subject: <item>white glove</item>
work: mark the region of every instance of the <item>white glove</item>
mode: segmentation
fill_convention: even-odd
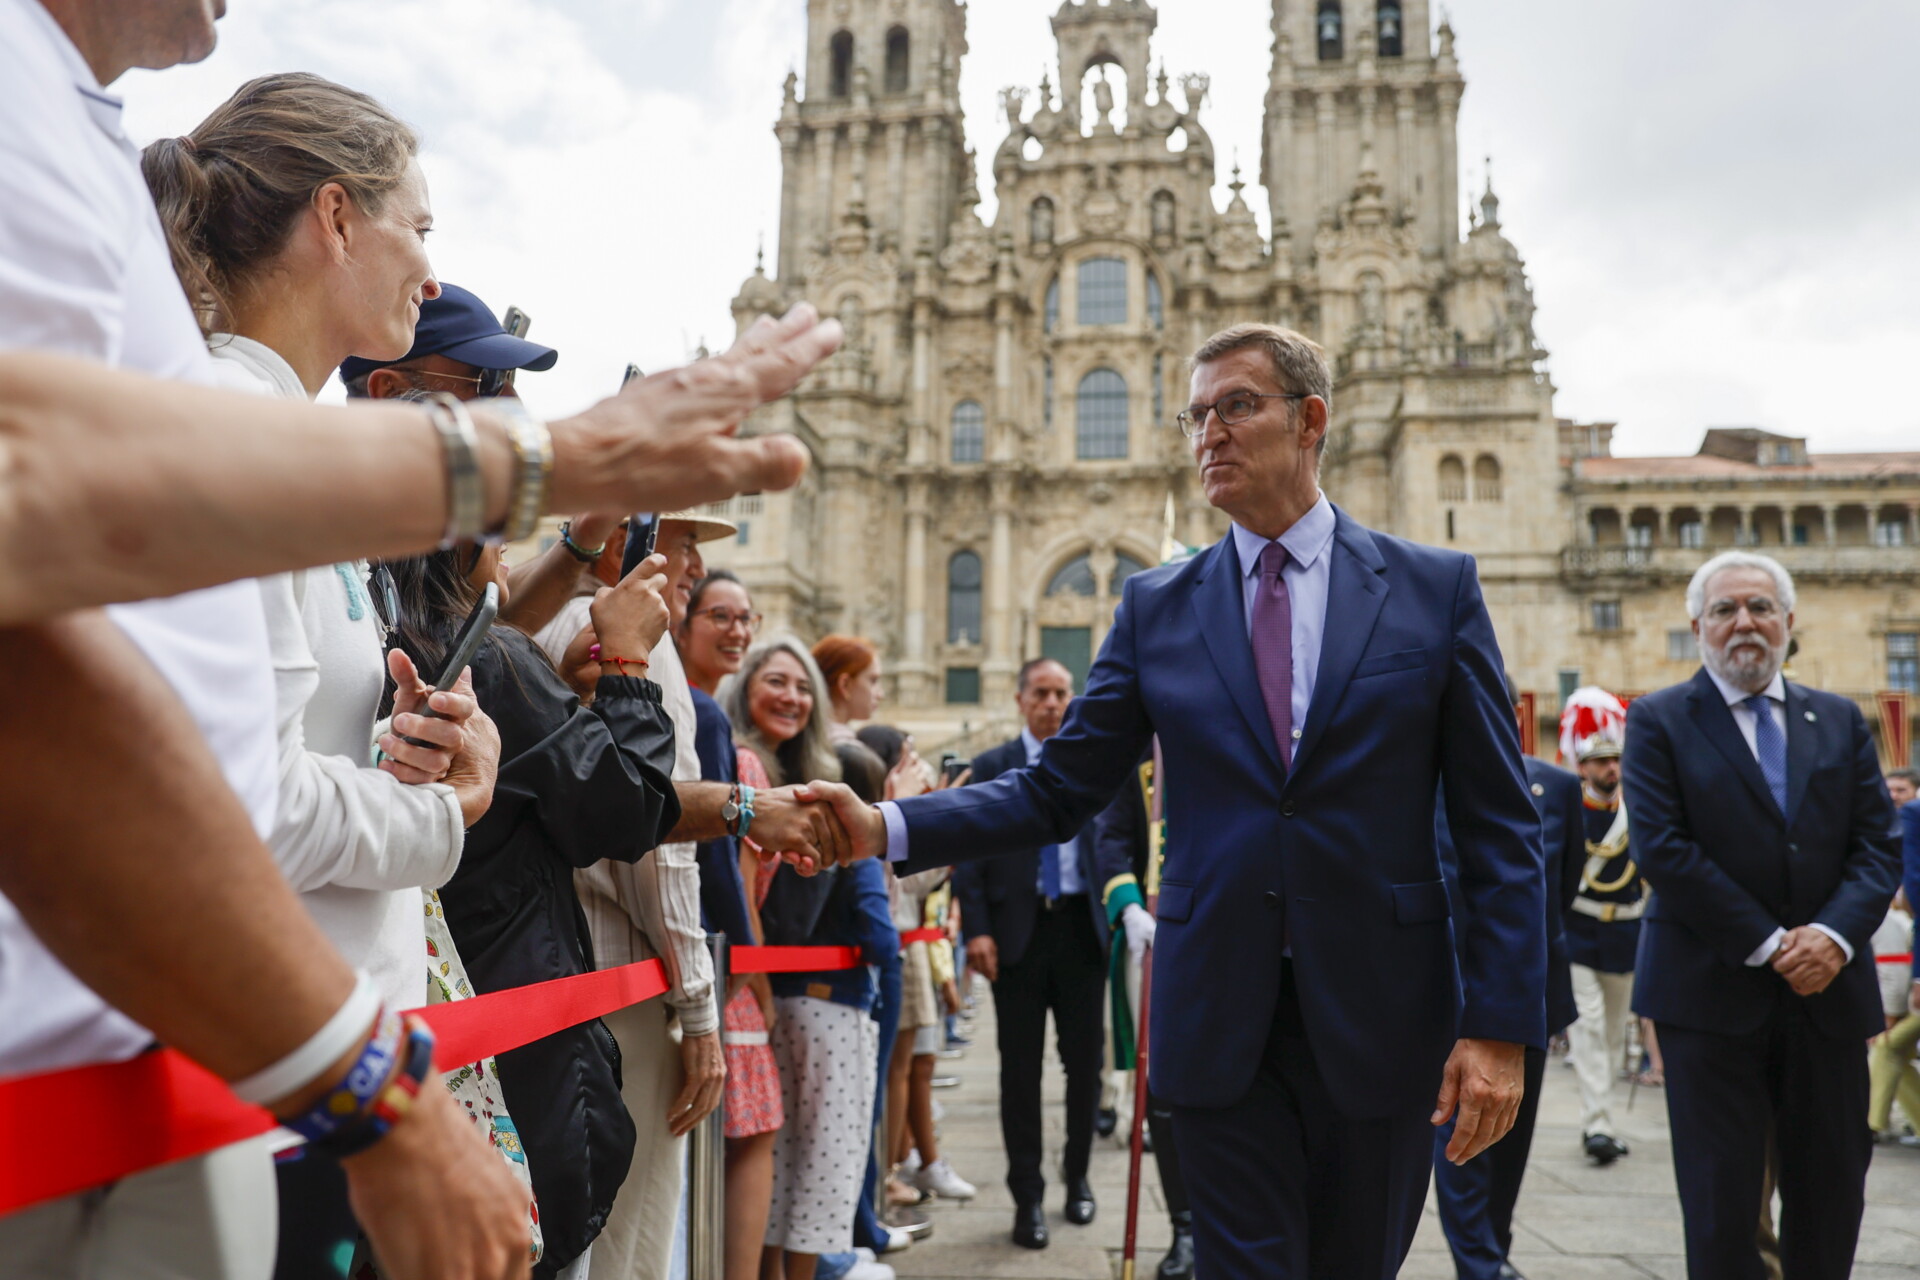
[[[1130,955],[1137,960],[1142,958],[1146,949],[1153,943],[1157,927],[1155,919],[1139,904],[1129,904],[1123,911],[1120,922],[1125,932]]]

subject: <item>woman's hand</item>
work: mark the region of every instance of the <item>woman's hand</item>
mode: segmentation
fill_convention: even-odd
[[[587,626],[569,643],[558,665],[558,672],[584,703],[590,702],[602,672],[600,663],[592,653],[593,646],[599,642],[593,626]]]
[[[903,799],[922,794],[928,790],[926,771],[912,745],[909,741],[904,745],[899,759],[885,779],[883,798],[887,800]]]
[[[603,675],[609,668],[618,671],[609,658],[645,659],[668,629],[669,615],[664,598],[666,556],[657,553],[648,557],[614,587],[600,589],[590,610],[593,628],[600,640]]]
[[[441,781],[452,767],[454,756],[462,749],[464,724],[478,711],[478,703],[473,694],[470,670],[462,672],[451,691],[435,691],[421,679],[414,664],[405,652],[396,648],[387,654],[387,666],[396,685],[391,731],[377,742],[386,758],[379,766],[410,786]],[[437,714],[430,717],[419,713],[428,707]]]
[[[949,779],[943,772],[936,781],[933,790],[941,790],[964,786],[969,783],[972,775],[972,769],[970,765],[957,774]]]

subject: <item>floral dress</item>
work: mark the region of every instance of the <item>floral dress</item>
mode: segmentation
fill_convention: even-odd
[[[722,1043],[727,1075],[724,1096],[725,1135],[729,1138],[742,1138],[780,1130],[785,1120],[777,1065],[769,1041],[769,1033],[759,1003],[751,989],[744,987],[731,998],[724,1009]],[[741,784],[758,790],[768,788],[769,781],[760,759],[744,746],[738,749],[738,777]],[[764,902],[771,882],[771,874],[759,874],[750,887],[756,907]]]

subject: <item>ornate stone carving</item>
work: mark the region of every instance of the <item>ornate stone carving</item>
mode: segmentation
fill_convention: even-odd
[[[970,213],[957,221],[947,247],[941,252],[939,260],[949,282],[960,284],[977,284],[986,282],[992,275],[996,260],[996,254],[989,232],[976,216]]]

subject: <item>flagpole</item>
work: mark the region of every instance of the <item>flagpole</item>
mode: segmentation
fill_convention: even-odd
[[[1152,969],[1152,947],[1149,943],[1142,956],[1139,1008],[1135,1023],[1134,1102],[1129,1149],[1129,1180],[1121,1280],[1135,1280],[1145,1132],[1148,1108],[1148,1030]],[[1147,882],[1144,889],[1148,914],[1157,916],[1162,840],[1163,765],[1158,737],[1153,743],[1153,782],[1148,815]]]

